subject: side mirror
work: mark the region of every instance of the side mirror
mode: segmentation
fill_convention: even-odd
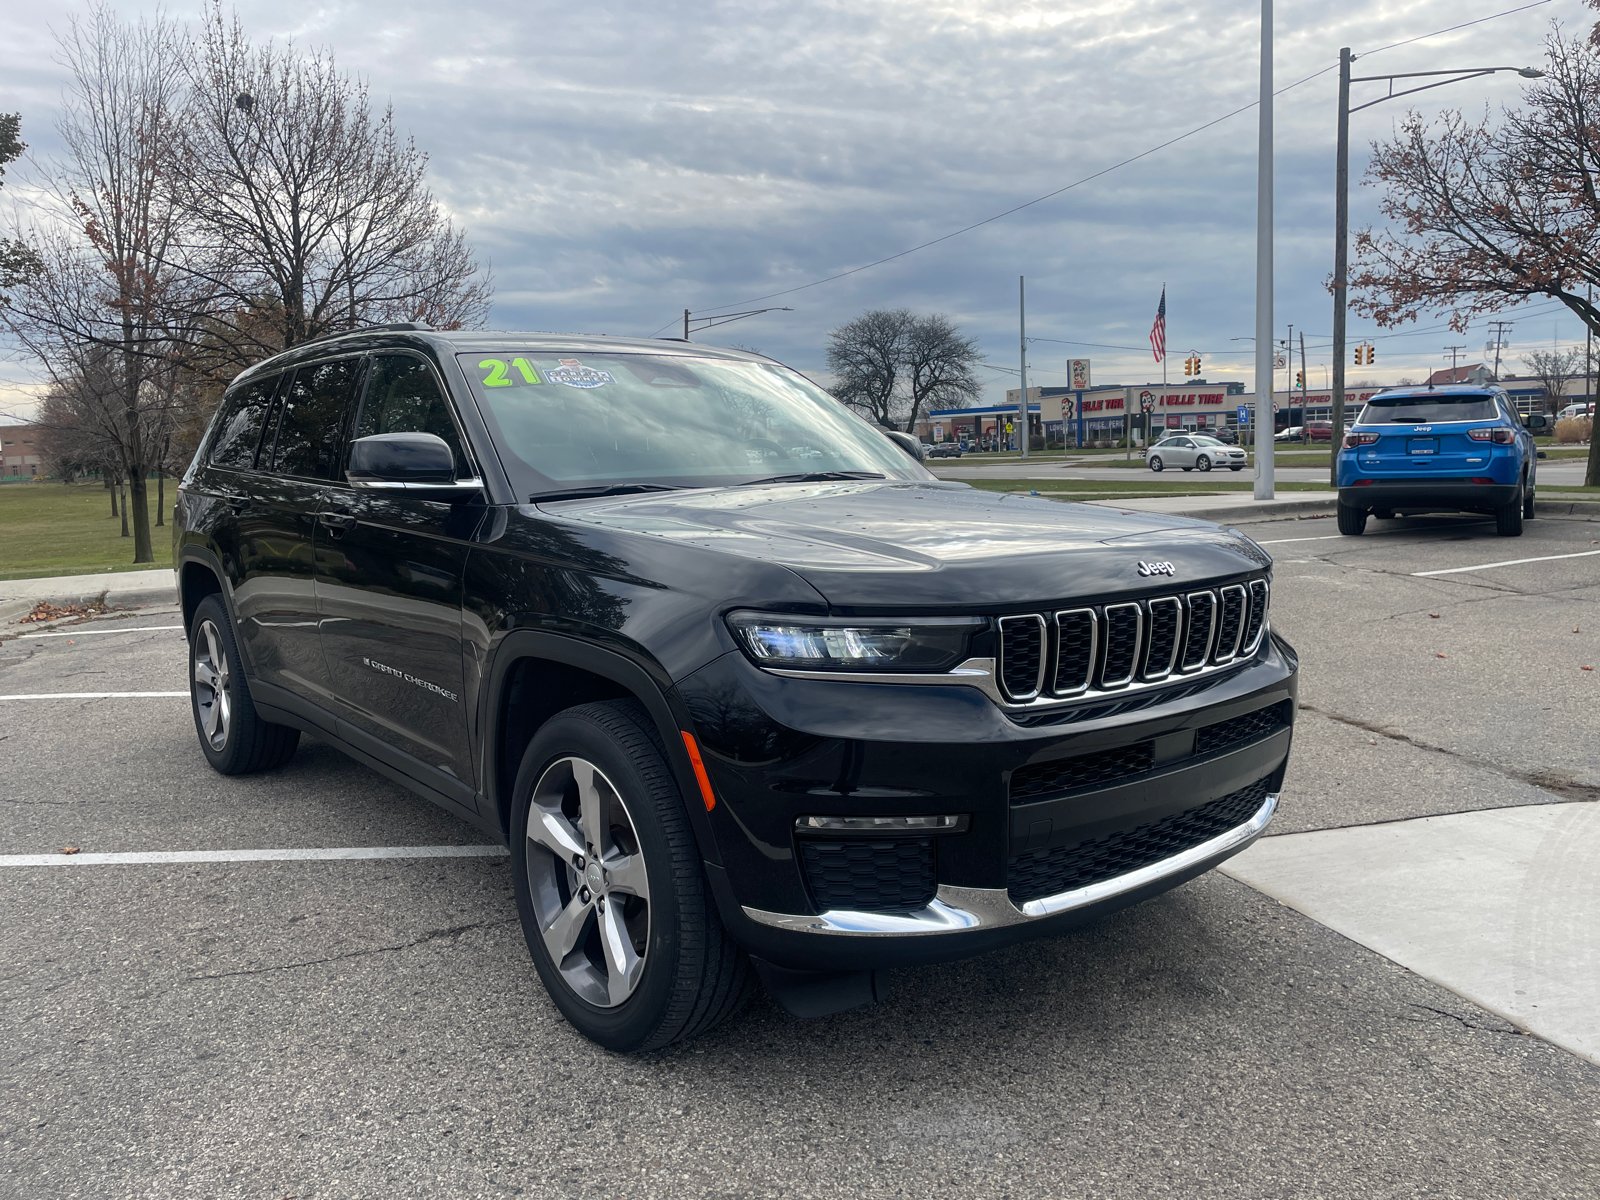
[[[346,475],[350,483],[357,488],[452,488],[458,486],[452,451],[444,440],[433,434],[417,432],[377,434],[357,439],[351,445]]]
[[[900,431],[886,430],[885,435],[916,461],[920,463],[924,462],[924,453],[920,441],[912,435]]]
[[[1527,414],[1522,417],[1522,425],[1531,432],[1544,432],[1550,428],[1550,420],[1548,416],[1543,414]]]

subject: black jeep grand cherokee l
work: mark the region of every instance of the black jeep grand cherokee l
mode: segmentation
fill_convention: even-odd
[[[557,1006],[589,1038],[618,1050],[652,1048],[706,1029],[736,1009],[753,967],[790,1012],[812,1016],[874,999],[881,967],[956,959],[1069,926],[1176,886],[1250,844],[1274,813],[1296,712],[1296,656],[1267,623],[1271,559],[1248,538],[1199,522],[986,493],[935,479],[904,449],[797,374],[759,356],[672,342],[525,334],[439,333],[402,325],[320,339],[257,365],[234,381],[180,490],[174,532],[200,747],[216,770],[237,774],[284,763],[304,729],[510,844],[518,906],[534,962]]]

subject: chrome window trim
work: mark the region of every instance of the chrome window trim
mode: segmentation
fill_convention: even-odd
[[[1213,661],[1220,664],[1232,661],[1240,656],[1240,645],[1249,616],[1250,595],[1247,589],[1242,584],[1231,584],[1217,589],[1218,612],[1214,630],[1215,645],[1213,649]],[[1223,614],[1222,610],[1225,605],[1226,597],[1231,592],[1239,593],[1240,600],[1240,616],[1238,628],[1235,634],[1232,646],[1225,655],[1221,641]]]
[[[760,924],[796,932],[841,936],[911,936],[932,935],[1015,925],[1084,908],[1155,884],[1214,859],[1231,856],[1256,841],[1273,818],[1282,792],[1270,793],[1248,821],[1173,856],[1097,883],[1015,905],[1006,889],[968,888],[940,884],[933,902],[909,914],[895,914],[832,910],[817,915],[776,913],[744,906],[745,916]]]
[[[1211,665],[1211,655],[1216,636],[1219,617],[1219,600],[1215,591],[1206,590],[1188,593],[1184,598],[1185,618],[1184,648],[1187,648],[1189,626],[1193,618],[1193,601],[1198,596],[1204,595],[1209,601],[1209,623],[1202,655],[1198,664],[1192,667],[1187,665],[1183,652],[1180,652],[1178,669],[1180,674],[1187,675],[1201,673]]]
[[[1120,690],[1132,683],[1138,671],[1139,661],[1143,650],[1144,616],[1143,608],[1138,602],[1126,602],[1104,606],[1102,619],[1106,622],[1105,654],[1109,656],[1111,645],[1110,621],[1112,612],[1131,608],[1134,613],[1134,644],[1127,675],[1117,679],[1105,678],[1103,662],[1100,683],[1100,690]]]
[[[1052,685],[1049,691],[1052,698],[1063,698],[1081,695],[1087,692],[1093,680],[1099,652],[1100,619],[1092,608],[1076,608],[1056,611],[1053,618],[1056,628],[1055,646],[1057,661],[1050,675]],[[1078,616],[1088,614],[1090,629],[1090,642],[1087,667],[1080,685],[1070,688],[1058,688],[1060,674],[1059,657],[1061,641],[1061,618]]]
[[[998,678],[1000,685],[1012,702],[1026,702],[1037,698],[1043,689],[1050,659],[1050,648],[1048,638],[1048,626],[1040,614],[1017,614],[999,617],[996,623],[999,655],[990,671],[996,671],[1000,662],[1004,661],[1007,622],[1013,623],[1030,621],[1036,624],[1040,639],[1039,665],[1032,690],[1026,693],[1010,693],[1002,677]]]
[[[359,490],[416,492],[420,493],[453,491],[464,489],[480,489],[484,486],[482,478],[473,477],[448,483],[430,483],[375,480],[345,480],[345,486]]]
[[[1151,681],[1165,679],[1171,676],[1176,667],[1181,649],[1184,643],[1185,625],[1183,620],[1184,612],[1183,604],[1177,595],[1152,598],[1146,605],[1153,615],[1156,606],[1170,604],[1176,607],[1177,611],[1174,620],[1173,648],[1165,668],[1156,673],[1150,669],[1151,664],[1147,662],[1141,675],[1143,679]],[[1144,640],[1146,653],[1148,657],[1150,640],[1147,636]]]

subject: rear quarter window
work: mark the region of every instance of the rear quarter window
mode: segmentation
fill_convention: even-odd
[[[266,379],[254,381],[235,390],[225,399],[209,459],[213,467],[248,470],[254,468],[261,436],[279,380],[278,375]]]

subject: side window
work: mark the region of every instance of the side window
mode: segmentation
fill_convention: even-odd
[[[273,468],[278,474],[315,479],[331,478],[347,406],[362,365],[360,357],[336,360],[299,368],[287,389],[279,419]]]
[[[407,355],[380,355],[374,357],[364,400],[351,439],[379,434],[405,432],[426,432],[440,437],[451,449],[459,476],[467,474],[471,469],[464,455],[458,431],[451,416],[447,399],[441,393],[432,371],[424,360]]]
[[[247,470],[255,467],[258,446],[280,377],[255,381],[234,391],[226,398],[224,412],[219,419],[219,429],[210,454],[210,464],[216,467]]]

